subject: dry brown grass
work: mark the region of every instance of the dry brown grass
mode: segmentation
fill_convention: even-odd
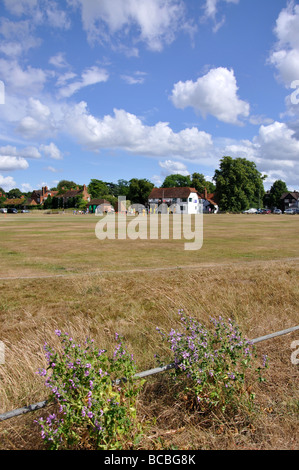
[[[162,271],[123,272],[43,279],[39,283],[34,279],[0,280],[0,338],[5,344],[5,364],[0,366],[0,414],[47,398],[42,379],[36,373],[37,369],[46,365],[43,350],[44,342],[58,346],[55,328],[68,332],[79,341],[90,335],[101,348],[111,348],[115,331],[121,334],[136,360],[140,371],[157,366],[153,355],[166,352],[156,331],[156,326],[168,330],[178,324],[177,311],[181,308],[205,324],[211,316],[231,317],[236,321],[245,336],[254,338],[299,324],[299,259],[259,260],[258,255],[254,261],[235,261],[233,255],[242,251],[237,245],[229,260],[225,255],[222,263],[215,259],[207,263],[207,253],[200,267]],[[140,418],[148,427],[141,445],[146,449],[298,449],[298,419],[299,405],[298,382],[298,366],[291,363],[291,341],[298,339],[298,332],[257,344],[258,353],[269,355],[269,367],[266,371],[267,382],[255,385],[256,407],[250,412],[242,405],[236,414],[202,414],[190,409],[190,401],[177,398],[177,388],[173,385],[167,372],[148,379],[140,399]],[[43,410],[0,422],[0,449],[42,449],[43,445],[33,421],[48,410]],[[214,219],[210,219],[212,225],[205,229],[211,233],[211,245]],[[158,261],[156,257],[151,266],[157,266]],[[223,251],[229,251],[223,240]],[[16,266],[10,272],[18,273]],[[261,239],[260,246],[264,246],[265,240]],[[73,265],[78,267],[76,256]],[[86,250],[81,233],[81,242]]]

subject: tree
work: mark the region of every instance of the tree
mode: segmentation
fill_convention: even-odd
[[[44,209],[51,209],[52,207],[52,198],[49,194],[46,200],[45,200],[43,205],[44,207]]]
[[[161,187],[163,188],[172,187],[189,187],[191,186],[191,182],[190,175],[186,176],[179,174],[177,174],[167,175]]]
[[[117,180],[118,192],[117,196],[123,196],[127,197],[129,190],[130,182],[126,180],[122,179]]]
[[[80,185],[78,185],[78,184],[73,181],[65,180],[61,180],[57,185],[57,189],[59,192],[59,194],[63,193],[64,191],[73,189]]]
[[[154,186],[149,180],[145,179],[140,179],[134,178],[130,180],[129,190],[127,196],[131,203],[141,204],[146,205],[148,200],[148,197],[150,193]]]
[[[205,188],[206,188],[208,193],[213,193],[215,190],[215,185],[211,182],[206,180],[203,174],[196,172],[192,174],[191,187],[196,189],[199,193],[203,193]]]
[[[7,197],[8,199],[19,198],[22,196],[22,192],[17,188],[14,188],[7,192]]]
[[[220,210],[226,211],[239,212],[247,209],[252,206],[255,207],[259,207],[265,193],[263,184],[263,180],[267,177],[261,174],[257,169],[255,163],[243,158],[238,158],[234,159],[229,156],[224,156],[220,161],[220,169],[215,171],[214,178],[216,185],[216,196],[219,204]]]
[[[109,194],[109,189],[105,182],[102,181],[97,179],[91,179],[91,180],[88,186],[88,191],[91,196],[92,199],[97,198],[103,198],[103,197],[105,194]]]
[[[264,205],[265,205],[271,208],[281,208],[281,203],[280,199],[283,193],[289,192],[288,191],[288,187],[287,189],[286,183],[281,180],[276,180],[271,187],[269,192],[264,196]]]

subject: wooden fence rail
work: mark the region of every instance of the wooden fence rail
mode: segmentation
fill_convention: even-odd
[[[0,421],[2,421],[33,411],[40,409],[46,406],[49,401],[45,400],[37,403],[14,410],[5,413],[0,415]],[[290,333],[294,331],[299,330],[299,325],[293,327],[263,336],[254,339],[249,341],[253,344],[260,342]],[[161,367],[155,368],[145,371],[138,373],[133,377],[137,378],[141,378],[163,372],[174,368],[176,364],[172,363]],[[123,379],[121,379],[116,382],[119,382]]]

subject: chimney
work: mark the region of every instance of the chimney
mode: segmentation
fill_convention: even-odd
[[[204,188],[204,199],[207,199],[207,190],[208,189]]]

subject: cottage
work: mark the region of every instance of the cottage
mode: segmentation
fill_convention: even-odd
[[[185,214],[196,214],[201,212],[202,206],[202,202],[195,188],[183,187],[173,187],[169,188],[153,188],[148,198],[149,211],[150,213],[165,212],[177,212]]]
[[[77,196],[82,196],[83,200],[87,202],[88,203],[90,202],[91,198],[90,194],[88,193],[86,185],[84,184],[82,189],[80,189],[77,185],[76,189],[67,190],[61,194],[55,196],[63,199],[63,205],[66,205],[69,199],[79,197]],[[64,189],[63,187],[62,190]]]
[[[95,213],[95,214],[99,213],[108,212],[114,212],[114,208],[112,206],[110,202],[104,199],[96,199],[96,198],[90,200],[87,206],[88,211],[91,213]]]
[[[31,195],[30,202],[28,205],[36,205],[41,204],[41,206],[48,197],[49,196],[53,197],[57,195],[58,191],[53,191],[49,190],[47,186],[46,186],[39,190],[34,190]]]
[[[284,211],[289,208],[299,208],[299,192],[297,191],[292,191],[294,192],[289,192],[283,193],[280,199],[281,203],[281,209]]]
[[[207,189],[205,187],[204,192],[204,193],[199,195],[203,202],[203,212],[210,213],[217,213],[218,211],[218,205],[215,200],[215,196],[214,193],[207,193]]]

